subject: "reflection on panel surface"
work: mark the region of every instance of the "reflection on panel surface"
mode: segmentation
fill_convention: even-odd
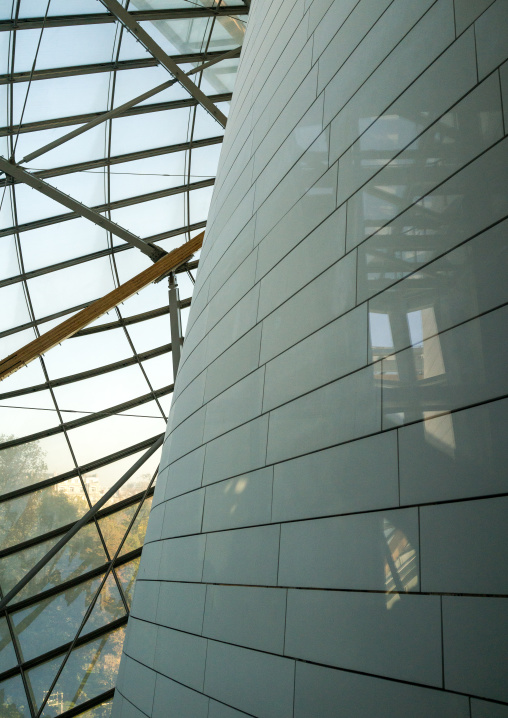
[[[103,497],[164,432],[172,395],[173,376],[167,282],[151,285],[93,323],[91,328],[66,341],[0,383],[0,599],[13,589],[83,515]],[[152,499],[160,449],[143,462],[113,495],[9,602],[7,612],[0,616],[0,714],[6,718],[47,718],[70,712],[91,718],[108,718],[128,614]],[[29,173],[42,170],[46,182],[88,206],[103,206],[103,215],[142,237],[154,237],[167,252],[184,243],[205,226],[224,131],[178,82],[171,88],[24,164]],[[96,114],[115,108],[168,79],[168,72],[117,22],[101,22],[107,8],[93,0],[52,0],[42,5],[34,0],[15,0],[0,10],[0,20],[12,23],[0,48],[0,73],[6,100],[0,123],[1,154],[16,161],[64,135]],[[151,265],[143,254],[84,218],[70,218],[68,210],[52,199],[0,177],[0,305],[0,359],[8,355]],[[156,11],[155,19],[140,18],[141,25],[186,72],[220,53],[242,46],[247,8],[242,2],[167,0],[129,0],[128,11]],[[223,61],[192,77],[207,95],[220,98],[220,110],[226,114],[239,62],[237,58]],[[191,298],[194,278],[183,269],[178,274],[181,300]],[[169,196],[150,197],[150,193],[163,191]],[[120,207],[108,209],[109,204],[125,200]]]

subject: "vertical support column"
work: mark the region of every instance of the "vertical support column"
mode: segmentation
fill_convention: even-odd
[[[174,379],[175,381],[180,360],[181,348],[181,335],[182,335],[179,291],[175,273],[171,272],[169,276],[168,286],[169,290],[169,306],[172,350],[173,372]]]

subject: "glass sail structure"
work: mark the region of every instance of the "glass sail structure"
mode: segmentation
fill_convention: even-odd
[[[169,252],[204,230],[224,129],[210,112],[210,104],[227,117],[249,6],[241,0],[103,0],[0,0],[0,155],[59,192],[49,196],[4,172],[0,177],[0,360],[13,353],[151,265],[151,258],[110,230],[61,203],[61,193],[156,247]],[[49,718],[55,716],[106,718],[110,714],[121,649],[157,472],[159,451],[138,462],[164,431],[173,389],[168,281],[150,285],[0,383],[0,601],[133,466],[138,467],[112,496],[30,579],[0,613],[0,715],[5,718]],[[200,253],[177,270],[183,332]],[[206,63],[205,69],[192,73],[191,89],[173,78],[162,56],[186,74]],[[114,10],[118,4],[133,26]],[[149,52],[145,36],[153,43]]]

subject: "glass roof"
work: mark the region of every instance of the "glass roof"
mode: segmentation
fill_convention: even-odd
[[[195,95],[177,82],[126,108],[122,106],[173,77],[112,13],[107,0],[0,0],[0,156],[167,252],[185,243],[205,227],[224,130]],[[164,431],[172,394],[173,375],[167,281],[150,285],[0,383],[0,601],[62,537],[145,454]],[[109,717],[116,676],[160,455],[156,450],[92,517],[0,611],[0,714],[15,718],[36,718],[71,715]],[[0,174],[0,359],[8,356],[151,265],[151,260],[140,250],[61,204],[57,195],[48,196],[7,174]],[[122,6],[185,74],[242,46],[249,3],[236,0],[122,0]],[[190,76],[194,84],[227,116],[238,65],[238,52]],[[199,253],[177,272],[184,332]],[[25,157],[100,118],[100,123],[27,161]],[[120,107],[113,117],[101,116]]]

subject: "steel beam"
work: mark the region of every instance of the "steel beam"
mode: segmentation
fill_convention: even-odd
[[[48,184],[42,180],[34,177],[27,171],[15,165],[4,158],[0,156],[0,170],[21,181],[57,202],[68,208],[79,216],[83,217],[103,228],[139,249],[153,261],[157,261],[166,254],[164,250],[145,241],[103,216],[97,211],[86,206]]]
[[[174,273],[170,273],[168,284],[170,325],[172,348],[173,382],[176,378],[181,354],[181,343],[182,333],[180,309],[180,302],[178,284]]]
[[[121,115],[133,107],[167,89],[177,82],[176,78],[165,82],[98,116],[81,126],[59,138],[30,153],[18,162],[18,164],[25,164],[97,126],[105,122]],[[182,75],[188,77],[199,72],[224,60],[239,56],[241,51],[241,47],[215,57]]]
[[[84,172],[147,158],[161,156],[168,154],[215,145],[223,142],[223,135],[209,138],[144,150],[93,160],[86,161],[43,170],[31,171],[32,176],[44,179],[80,172]],[[18,184],[20,182],[10,177],[9,178],[0,180],[0,188],[6,185]]]
[[[193,183],[174,187],[145,194],[113,201],[113,202],[97,205],[87,209],[97,214],[101,220],[104,219],[108,222],[100,213],[126,207],[145,202],[163,198],[186,192],[213,186],[216,179],[212,178],[207,180],[203,180]],[[37,220],[22,224],[14,225],[0,231],[0,237],[8,236],[16,233],[20,233],[68,221],[83,216],[88,219],[85,215],[78,211]],[[109,230],[109,227],[98,221],[93,222]],[[150,246],[148,240],[140,240]],[[165,253],[162,249],[161,256]],[[34,177],[31,173],[29,177]],[[134,244],[134,242],[129,242],[129,244]]]
[[[155,41],[139,24],[133,15],[126,10],[117,0],[99,0],[118,20],[145,48],[173,76],[224,129],[228,118],[224,115],[201,89],[193,82],[188,77]]]
[[[70,26],[115,23],[116,17],[109,13],[90,14],[26,18],[19,18],[15,20],[5,20],[0,22],[0,32],[4,31],[47,28]],[[189,19],[204,17],[228,17],[248,14],[248,8],[242,5],[236,6],[229,5],[213,8],[201,7],[170,9],[134,11],[130,13],[136,21],[149,21]]]
[[[185,262],[202,246],[204,231],[184,244],[168,253],[157,262],[93,303],[74,316],[61,323],[18,350],[0,362],[0,379],[5,378],[89,324],[154,281],[159,279]]]
[[[156,58],[140,58],[138,59],[98,63],[42,69],[35,69],[32,73],[30,70],[0,75],[0,85],[58,78],[127,70],[151,68],[158,65]],[[186,53],[188,54],[170,55],[177,64],[184,64],[203,61],[205,53]],[[221,51],[212,51],[205,54],[209,60],[224,53]]]
[[[61,127],[88,122],[91,119],[103,113],[96,112],[59,118],[55,118],[26,123],[21,125],[5,126],[0,129],[0,136],[18,135],[17,134]],[[179,100],[136,106],[119,115],[119,117],[125,117],[154,112],[157,112],[197,106],[198,102],[194,98],[190,97]],[[211,95],[210,98],[213,102],[231,101],[232,93],[221,93],[216,95]]]

